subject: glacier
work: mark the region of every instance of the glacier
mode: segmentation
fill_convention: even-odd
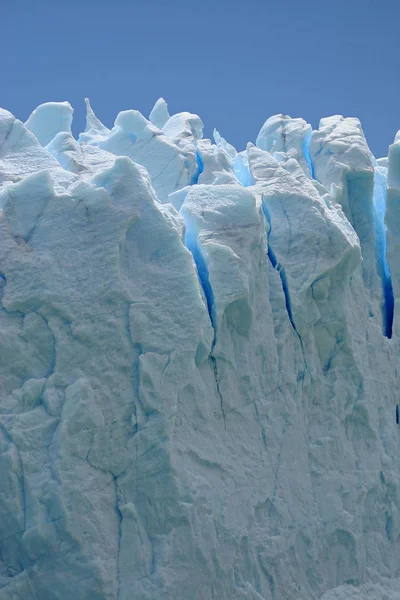
[[[162,97],[147,118],[134,109],[121,112],[110,130],[100,122],[87,100],[87,127],[76,140],[71,133],[73,110],[68,101],[41,104],[24,124],[4,109],[0,114],[0,600],[392,600],[400,598],[399,336],[400,322],[400,131],[383,159],[372,156],[358,119],[335,116],[322,119],[316,131],[303,119],[277,115],[266,120],[254,144],[239,152],[215,130],[213,140],[204,139],[202,119],[191,113],[170,114]]]

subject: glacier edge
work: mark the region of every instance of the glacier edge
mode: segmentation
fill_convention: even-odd
[[[215,131],[214,142],[203,139],[201,118],[188,112],[170,115],[165,100],[157,101],[148,120],[136,110],[122,111],[110,131],[98,120],[87,100],[87,127],[77,140],[71,135],[72,107],[67,103],[42,104],[24,124],[6,111],[0,110],[0,513],[0,600],[86,600],[284,600],[395,599],[400,581],[400,505],[399,432],[396,417],[399,355],[400,138],[390,146],[387,162],[373,158],[357,118],[329,117],[314,132],[304,120],[278,115],[267,120],[255,142],[239,153]]]

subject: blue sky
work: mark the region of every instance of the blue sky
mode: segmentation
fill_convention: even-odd
[[[210,136],[214,127],[241,150],[249,139],[253,142],[266,117],[281,112],[295,117],[302,116],[316,128],[320,118],[334,114],[359,117],[375,156],[387,155],[387,147],[400,127],[400,0],[275,0],[201,0],[124,0],[4,0],[1,4],[0,41],[2,81],[0,89],[0,104],[24,121],[41,102],[69,100],[75,108],[74,132],[78,133],[84,126],[84,97],[89,95],[95,112],[110,127],[117,113],[128,108],[137,108],[147,116],[159,95],[167,100],[171,112],[188,111],[198,113],[205,124],[205,135]]]

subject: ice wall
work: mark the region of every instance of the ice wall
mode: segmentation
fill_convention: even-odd
[[[400,529],[398,392],[400,277],[400,139],[390,147],[388,160],[374,160],[357,119],[324,118],[315,132],[304,120],[278,115],[266,121],[255,144],[239,153],[215,131],[215,142],[202,139],[202,121],[188,112],[170,116],[164,99],[158,100],[148,120],[137,111],[122,111],[110,131],[98,120],[87,102],[87,128],[76,141],[71,133],[72,108],[67,102],[40,105],[24,125],[5,110],[0,111],[0,600],[283,600],[394,599],[400,586]]]

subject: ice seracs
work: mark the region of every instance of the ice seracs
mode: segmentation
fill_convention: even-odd
[[[36,136],[42,146],[46,146],[55,136],[58,132],[64,132],[71,133],[71,128],[73,116],[73,109],[69,102],[50,102],[41,105],[36,109],[32,113],[25,124],[26,128]]]
[[[168,107],[166,102],[163,98],[159,98],[155,104],[149,116],[149,119],[151,123],[160,129],[162,129],[169,119],[170,115],[168,111]]]
[[[386,158],[374,160],[357,119],[338,116],[323,119],[315,132],[304,120],[278,115],[267,120],[254,144],[239,152],[215,130],[213,140],[204,139],[201,118],[188,112],[170,115],[165,100],[159,99],[147,119],[136,110],[121,111],[110,130],[100,122],[87,100],[87,128],[76,140],[71,132],[72,107],[67,103],[46,103],[35,110],[25,125],[5,110],[0,112],[0,600],[212,600],[361,600],[394,600],[400,584],[400,509],[399,431],[396,416],[399,359],[400,145],[397,137]]]
[[[274,155],[277,154],[276,159],[284,159],[295,158],[303,170],[307,177],[313,176],[313,168],[309,150],[309,146],[312,134],[312,128],[307,122],[302,119],[292,119],[290,116],[276,115],[266,120],[260,131],[256,140],[256,144],[259,148],[267,151]]]

